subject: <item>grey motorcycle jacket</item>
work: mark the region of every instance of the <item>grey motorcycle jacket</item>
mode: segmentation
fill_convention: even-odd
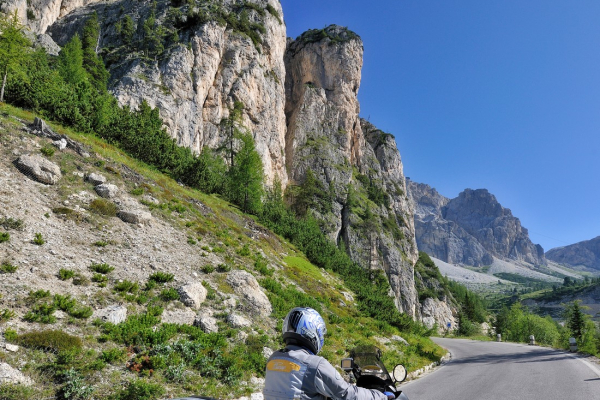
[[[347,383],[329,362],[322,357],[310,354],[307,350],[301,347],[289,345],[283,350],[274,352],[267,362],[264,393],[264,400],[294,400],[298,399],[305,400],[322,400],[328,398],[339,400],[387,400],[387,396],[376,390],[365,389]]]

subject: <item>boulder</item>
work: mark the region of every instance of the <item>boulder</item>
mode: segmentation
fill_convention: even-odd
[[[196,315],[194,311],[187,309],[181,310],[165,310],[161,316],[162,323],[169,323],[183,325],[193,325],[195,321]]]
[[[27,377],[18,370],[12,367],[8,364],[0,361],[0,385],[5,384],[22,384],[28,386],[33,383],[31,379]]]
[[[92,173],[86,176],[86,180],[96,186],[104,184],[106,182],[106,178],[102,175],[96,173]]]
[[[5,345],[5,349],[8,351],[13,352],[17,352],[19,350],[19,346],[17,345],[15,345],[7,343]]]
[[[194,322],[194,325],[199,327],[206,333],[214,333],[218,332],[217,319],[207,314],[203,314],[197,316]]]
[[[247,327],[251,326],[252,322],[246,318],[238,314],[232,313],[227,316],[227,322],[231,327],[236,328],[240,328]]]
[[[98,318],[105,322],[109,322],[114,324],[118,324],[126,320],[127,314],[127,308],[123,306],[119,305],[114,305],[103,309],[95,310],[93,317],[94,319]]]
[[[124,222],[134,224],[146,224],[152,220],[152,216],[150,212],[139,210],[122,210],[117,213],[117,216]]]
[[[207,290],[201,283],[197,282],[198,283],[193,283],[187,284],[177,289],[180,295],[180,301],[185,304],[185,305],[194,309],[199,309],[201,305],[205,300],[207,295]]]
[[[66,149],[68,144],[66,139],[62,138],[61,139],[53,142],[53,145],[62,151],[62,150]]]
[[[62,175],[59,166],[39,155],[23,155],[14,163],[19,170],[30,178],[42,183],[50,185],[54,185],[61,179]]]
[[[104,184],[97,185],[95,188],[96,193],[100,196],[104,198],[109,198],[107,199],[113,198],[117,195],[119,190],[117,186],[113,184],[108,184],[104,183]]]
[[[267,297],[260,287],[253,275],[246,271],[240,270],[234,270],[229,273],[226,279],[227,283],[233,288],[234,292],[240,296],[244,301],[244,308],[250,313],[256,316],[267,317],[272,313],[272,307]]]

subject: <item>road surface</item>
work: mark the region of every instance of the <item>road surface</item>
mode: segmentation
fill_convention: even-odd
[[[464,339],[452,339],[434,338],[434,341],[451,352],[452,360],[425,376],[400,386],[410,400],[600,400],[600,366],[581,360],[568,353],[547,348],[510,343],[482,342]]]

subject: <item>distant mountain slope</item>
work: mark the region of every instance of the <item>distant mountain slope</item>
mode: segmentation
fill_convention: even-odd
[[[600,270],[600,236],[593,239],[577,243],[567,246],[550,249],[544,256],[550,260],[573,267],[583,267]]]
[[[537,266],[547,263],[541,246],[533,244],[529,238],[527,229],[522,227],[519,219],[513,216],[511,211],[501,206],[494,196],[485,189],[466,189],[455,199],[447,199],[430,186],[406,180],[409,193],[415,205],[415,226],[418,248],[443,261],[450,263],[477,266],[490,265],[495,257],[508,260],[523,261]]]

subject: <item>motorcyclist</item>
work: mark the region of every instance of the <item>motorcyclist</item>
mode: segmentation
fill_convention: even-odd
[[[329,362],[322,357],[317,355],[323,347],[326,330],[325,322],[318,312],[310,308],[296,307],[289,312],[283,321],[283,339],[286,345],[285,349],[274,352],[267,362],[265,384],[263,392],[265,400],[291,400],[296,399],[313,400],[330,398],[338,400],[390,400],[395,398],[393,393],[361,388],[347,383]]]

